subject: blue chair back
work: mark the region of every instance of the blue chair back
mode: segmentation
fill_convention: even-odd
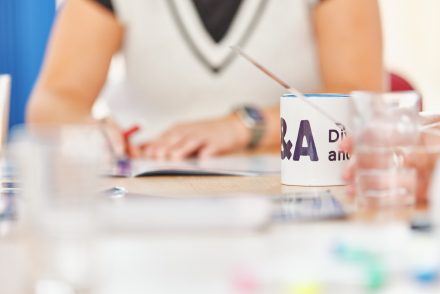
[[[0,74],[5,73],[11,75],[12,81],[9,122],[9,127],[23,123],[27,101],[40,69],[48,38],[55,14],[55,0],[0,0]]]

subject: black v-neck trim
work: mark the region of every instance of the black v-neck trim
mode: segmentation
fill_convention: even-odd
[[[242,0],[192,0],[198,14],[205,29],[215,43],[219,43],[224,38],[228,31],[242,3]]]
[[[231,50],[219,65],[214,65],[203,53],[201,49],[194,40],[181,16],[177,6],[174,2],[176,0],[167,0],[169,6],[178,31],[180,32],[183,38],[197,59],[208,69],[215,74],[219,74],[233,61],[236,56],[236,54]],[[250,37],[255,30],[257,25],[261,18],[267,4],[268,4],[269,0],[261,0],[251,21],[244,33],[241,37],[236,44],[228,44],[228,46],[233,45],[237,45],[243,47],[247,42]],[[181,1],[191,1],[189,0],[178,0]],[[215,43],[219,46],[222,45],[219,43]]]

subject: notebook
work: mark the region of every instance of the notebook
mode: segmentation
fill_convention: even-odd
[[[143,160],[133,160],[126,165],[120,166],[113,166],[108,174],[111,176],[122,177],[135,177],[158,176],[184,175],[195,176],[252,176],[276,174],[280,174],[280,161],[279,156],[271,155],[259,155],[257,156],[224,156],[207,159],[195,159],[178,162]]]

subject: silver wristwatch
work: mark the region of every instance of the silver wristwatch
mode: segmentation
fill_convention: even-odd
[[[251,134],[251,138],[247,148],[252,149],[258,146],[262,139],[264,135],[266,127],[266,122],[263,114],[261,110],[257,107],[248,105],[244,105],[235,109],[235,112],[238,116],[244,125],[250,130]]]

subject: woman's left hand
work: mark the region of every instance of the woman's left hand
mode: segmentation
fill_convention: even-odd
[[[148,142],[144,145],[142,154],[144,158],[150,159],[167,160],[181,160],[192,156],[205,157],[242,150],[246,148],[250,139],[250,132],[234,113],[229,116],[217,119],[177,124],[167,130],[157,138]]]

